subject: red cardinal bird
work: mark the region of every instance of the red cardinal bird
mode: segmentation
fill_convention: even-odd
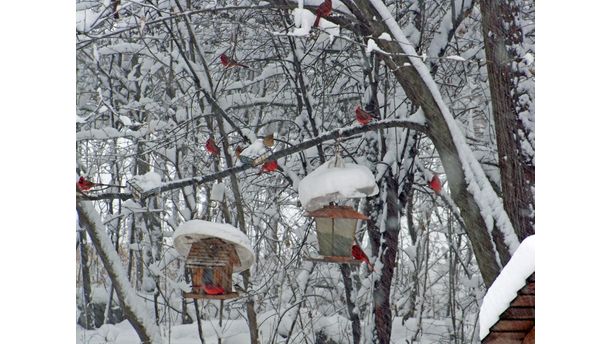
[[[360,260],[366,263],[371,272],[372,270],[373,272],[373,267],[364,251],[358,245],[354,244],[352,247],[352,255],[354,259]]]
[[[436,193],[440,193],[442,189],[442,185],[440,180],[437,174],[434,174],[432,178],[428,183],[429,187],[435,191]]]
[[[97,185],[97,184],[90,181],[89,181],[82,176],[79,179],[78,183],[77,181],[77,188],[81,191],[87,191],[91,189],[93,187]]]
[[[374,115],[364,110],[359,106],[357,106],[355,110],[355,115],[356,119],[361,125],[365,125],[369,123],[373,118],[377,118]]]
[[[320,18],[323,17],[327,17],[331,14],[332,10],[332,0],[326,0],[321,4],[319,5],[316,11],[316,18],[313,27],[318,27]]]
[[[238,146],[235,149],[235,154],[239,159],[240,157],[241,152],[242,154],[243,149],[240,145],[236,145]]]
[[[218,146],[217,146],[212,138],[212,137],[208,139],[205,145],[206,150],[210,153],[215,156],[217,156],[220,154],[220,150]]]
[[[231,68],[237,66],[243,67],[245,68],[249,68],[249,67],[243,64],[238,63],[237,61],[229,57],[224,53],[223,52],[220,56],[221,64],[226,68]]]
[[[262,166],[261,171],[266,173],[275,171],[278,167],[278,164],[276,160],[266,161]]]
[[[206,294],[211,295],[217,295],[224,294],[225,292],[225,290],[220,286],[218,286],[210,284],[205,284],[202,288]]]

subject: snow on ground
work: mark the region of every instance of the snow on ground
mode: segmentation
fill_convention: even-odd
[[[86,330],[77,325],[76,330],[76,343],[81,344],[139,344],[139,338],[127,320],[115,325],[106,324],[96,330]],[[250,342],[248,326],[246,320],[242,319],[231,320],[223,319],[223,324],[220,328],[216,319],[202,321],[205,343],[218,343],[218,333],[222,339],[223,344],[242,344]],[[317,332],[323,332],[331,339],[340,344],[347,344],[352,343],[352,336],[350,320],[341,315],[323,316],[312,310],[302,309],[301,314],[304,319],[310,319],[308,315],[309,310],[313,316],[312,322],[309,322],[309,328]],[[419,344],[435,344],[447,342],[452,330],[452,325],[448,319],[432,319],[424,318],[422,321]],[[196,322],[192,324],[171,326],[170,330],[162,325],[163,338],[161,343],[180,344],[195,344],[200,343]],[[407,319],[403,326],[401,317],[396,317],[393,321],[391,337],[391,343],[405,343],[417,333],[417,319],[413,318]],[[260,325],[259,329],[261,343],[271,343],[278,323],[278,315],[273,311],[257,314]],[[313,338],[304,338],[304,333],[295,327],[291,343],[313,342]],[[283,342],[284,338],[280,335],[281,329],[277,333],[276,342]],[[305,331],[311,336],[313,332]]]
[[[240,272],[246,270],[253,264],[255,257],[251,247],[249,238],[238,229],[228,224],[211,222],[202,220],[191,220],[181,224],[174,233],[173,238],[174,245],[176,249],[181,255],[186,256],[191,248],[192,243],[204,238],[219,238],[233,243],[236,249],[240,262],[240,266],[234,266],[234,272]]]
[[[493,283],[485,295],[480,311],[480,338],[483,339],[489,333],[489,329],[498,321],[499,317],[508,307],[512,301],[517,295],[517,291],[521,289],[525,284],[527,279],[535,270],[535,234],[524,239],[507,264]]]
[[[375,195],[379,192],[374,176],[367,167],[351,163],[344,163],[342,158],[333,158],[323,164],[304,178],[299,185],[299,198],[302,205],[306,210],[314,210],[322,207],[330,202],[348,198],[358,198]]]

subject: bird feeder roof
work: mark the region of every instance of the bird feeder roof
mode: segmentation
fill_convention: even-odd
[[[236,252],[241,263],[233,267],[234,272],[240,272],[248,269],[253,264],[255,257],[248,238],[246,235],[236,228],[228,224],[218,223],[201,220],[191,220],[181,224],[173,235],[174,246],[179,254],[187,257],[191,248],[192,244],[197,242],[202,239],[211,238],[218,238],[234,245]]]
[[[321,218],[342,218],[355,219],[368,220],[368,217],[356,211],[352,208],[348,206],[326,206],[326,207],[313,211],[307,212],[306,216]]]

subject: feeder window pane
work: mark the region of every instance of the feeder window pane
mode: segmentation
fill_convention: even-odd
[[[349,219],[338,218],[334,219],[333,240],[333,256],[342,256],[347,257],[351,256],[351,251],[355,232],[357,219]]]
[[[333,219],[331,218],[315,218],[316,226],[318,232],[326,233],[330,233],[331,235],[332,229],[332,223]]]
[[[318,243],[319,241],[319,254],[326,256],[332,256],[332,218],[315,218],[316,224]]]

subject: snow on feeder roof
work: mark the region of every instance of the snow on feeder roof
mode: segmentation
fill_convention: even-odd
[[[213,238],[218,238],[233,244],[239,259],[241,262],[233,267],[234,272],[240,272],[249,268],[254,262],[255,256],[250,245],[248,237],[238,229],[231,225],[200,220],[191,220],[181,224],[173,235],[174,246],[179,253],[185,257],[189,254],[192,244],[202,239]]]
[[[341,157],[336,156],[323,164],[300,181],[298,188],[300,201],[303,207],[308,211],[321,208],[325,205],[342,199],[353,198],[358,198],[376,195],[379,190],[372,172],[364,166],[351,163],[345,163]]]

